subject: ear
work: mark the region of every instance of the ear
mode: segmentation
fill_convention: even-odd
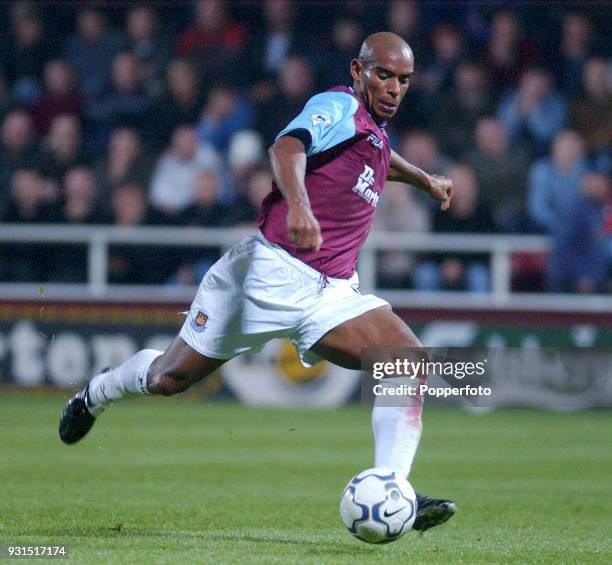
[[[363,62],[358,59],[352,59],[350,65],[350,70],[352,78],[357,81],[361,81],[363,72]]]

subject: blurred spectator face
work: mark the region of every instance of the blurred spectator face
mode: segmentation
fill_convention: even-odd
[[[105,31],[105,20],[102,13],[91,9],[86,9],[79,14],[77,21],[77,29],[79,34],[88,42],[96,42]]]
[[[115,129],[111,136],[109,144],[109,155],[111,160],[118,159],[126,160],[130,162],[136,159],[140,153],[140,140],[137,134],[132,130],[127,128]]]
[[[608,200],[610,193],[610,179],[608,175],[593,172],[585,175],[582,181],[581,188],[586,195],[597,202],[603,204]]]
[[[608,70],[608,66],[604,58],[595,58],[589,60],[585,65],[583,71],[583,86],[586,93],[595,98],[605,98],[611,91],[610,79],[612,75]]]
[[[196,185],[196,201],[198,205],[204,208],[214,206],[218,201],[220,190],[220,186],[218,176],[214,171],[202,171],[197,176],[195,181]]]
[[[283,94],[290,98],[306,98],[312,90],[314,82],[310,65],[306,59],[298,57],[288,57],[282,65],[279,75],[280,88]]]
[[[424,132],[415,132],[405,136],[401,145],[401,153],[408,161],[425,170],[434,170],[439,157],[437,145],[435,139],[431,135]]]
[[[30,144],[32,140],[32,124],[29,115],[22,111],[13,111],[5,117],[0,134],[2,143],[5,149],[12,153],[16,153],[22,150]]]
[[[64,190],[67,200],[81,201],[86,202],[93,202],[96,196],[97,188],[94,174],[92,170],[86,167],[74,167],[66,173],[64,180]]]
[[[443,25],[434,29],[433,34],[433,45],[437,57],[443,60],[454,60],[460,56],[462,49],[462,40],[461,36],[457,30],[450,26]]]
[[[337,48],[344,51],[357,50],[360,43],[361,43],[363,32],[359,23],[354,20],[346,19],[341,19],[334,22],[332,33],[332,39]]]
[[[184,160],[192,160],[196,155],[198,148],[198,140],[196,132],[193,128],[186,126],[182,126],[176,129],[172,137],[171,146],[173,152],[180,158]]]
[[[45,67],[44,72],[44,78],[46,89],[51,95],[60,98],[72,92],[75,84],[75,79],[71,67],[63,60],[50,61]]]
[[[478,147],[483,153],[494,156],[504,155],[508,148],[508,139],[506,130],[500,122],[494,119],[486,118],[478,121],[476,128],[476,142]]]
[[[11,182],[11,195],[18,208],[22,211],[35,211],[38,206],[45,198],[45,193],[42,180],[36,171],[23,169],[15,172],[12,177]]]
[[[259,208],[263,200],[271,190],[272,182],[272,176],[267,170],[260,170],[253,173],[248,182],[248,198],[252,205],[257,209]]]
[[[499,12],[493,18],[491,24],[490,36],[493,43],[508,45],[514,44],[518,38],[519,34],[519,26],[515,15],[510,12]]]
[[[464,217],[472,215],[475,211],[478,194],[478,188],[475,175],[471,167],[465,166],[453,166],[447,171],[448,176],[453,182],[453,191],[452,212],[455,217]]]
[[[153,10],[146,6],[140,6],[132,9],[129,13],[127,21],[127,30],[130,37],[134,40],[139,41],[152,39],[154,35],[156,27],[156,16]]]
[[[13,23],[13,26],[16,42],[21,48],[26,48],[36,44],[41,40],[43,33],[43,27],[40,19],[32,14],[24,17],[16,17]]]
[[[145,219],[147,208],[146,196],[144,191],[140,185],[134,182],[121,185],[112,192],[111,203],[115,224],[123,226],[131,226],[141,224]]]
[[[222,0],[199,0],[196,5],[195,10],[196,25],[200,29],[213,32],[220,30],[225,23],[226,19],[226,15],[224,6]]]
[[[283,29],[292,23],[293,19],[293,4],[287,0],[266,0],[264,4],[264,15],[268,25],[272,30]]]
[[[72,115],[64,114],[55,117],[51,123],[48,138],[49,146],[53,152],[63,156],[67,156],[74,155],[78,150],[81,139],[81,129],[79,119]]]
[[[564,46],[572,53],[577,53],[583,51],[589,43],[591,32],[591,24],[586,18],[579,14],[572,13],[566,16],[563,23],[562,41]]]
[[[415,31],[418,25],[419,12],[416,2],[401,0],[394,0],[390,5],[387,19],[389,29],[397,34],[402,36],[409,41],[411,36]]]
[[[138,88],[140,80],[140,68],[137,58],[131,53],[121,53],[116,56],[113,61],[112,72],[112,82],[117,91],[122,92],[132,92]]]
[[[585,145],[581,136],[577,133],[571,130],[567,130],[559,133],[554,140],[552,150],[552,158],[556,166],[562,170],[570,170],[574,167],[578,160],[584,157],[585,151]]]
[[[525,72],[522,76],[519,87],[519,97],[524,100],[527,100],[536,104],[541,103],[544,98],[550,94],[551,88],[551,81],[549,75],[542,71],[537,69],[533,69]]]
[[[168,86],[171,93],[174,98],[180,100],[191,99],[196,95],[197,89],[197,83],[195,71],[189,63],[177,60],[169,64],[167,74]]]
[[[455,79],[458,91],[462,93],[470,94],[482,91],[486,85],[486,80],[484,70],[478,65],[470,63],[462,63],[457,68],[455,75]]]
[[[225,87],[215,87],[210,91],[208,99],[204,109],[204,113],[207,118],[215,120],[222,120],[231,115],[235,108],[238,101],[237,93],[232,89]]]

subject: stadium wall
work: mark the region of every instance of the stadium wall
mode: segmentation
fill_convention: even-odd
[[[0,301],[0,384],[29,388],[44,386],[75,389],[90,375],[107,366],[115,366],[143,347],[163,349],[176,334],[182,323],[186,307],[183,303],[148,304],[65,301],[43,301],[27,302]],[[472,310],[445,310],[402,308],[396,310],[428,347],[499,347],[612,348],[612,315],[575,312]],[[235,397],[248,404],[332,406],[359,399],[360,374],[324,363],[308,369],[302,367],[292,346],[288,342],[274,341],[259,353],[234,359],[206,381],[199,390],[212,398]],[[582,392],[593,383],[581,383]],[[609,385],[603,395],[612,397]],[[546,394],[541,403],[546,406]]]

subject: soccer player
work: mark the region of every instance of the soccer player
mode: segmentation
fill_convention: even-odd
[[[273,188],[262,204],[259,232],[231,248],[204,276],[181,331],[165,352],[148,349],[139,352],[117,368],[97,375],[66,404],[60,422],[60,438],[66,443],[74,443],[84,437],[106,405],[125,396],[152,394],[171,395],[184,391],[241,352],[256,351],[273,338],[288,338],[295,346],[306,365],[322,358],[349,369],[360,369],[362,349],[370,347],[399,348],[421,347],[420,341],[382,298],[359,294],[355,268],[359,251],[368,236],[379,197],[386,179],[414,185],[441,202],[442,210],[448,209],[453,191],[451,180],[429,174],[409,164],[390,148],[385,128],[386,121],[394,116],[407,90],[414,67],[413,51],[402,38],[386,31],[370,35],[363,43],[358,57],[349,64],[354,86],[333,88],[310,99],[300,114],[280,133],[269,151],[274,177]],[[414,397],[409,407],[374,407],[372,419],[375,441],[375,466],[392,468],[408,477],[420,438],[422,397]],[[413,528],[422,531],[446,521],[457,511],[453,502],[418,496],[418,514]]]

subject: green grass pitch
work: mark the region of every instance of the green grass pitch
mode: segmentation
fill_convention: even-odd
[[[434,409],[425,410],[425,432],[410,481],[424,494],[454,498],[461,512],[449,522],[422,535],[411,532],[395,543],[383,546],[366,545],[350,536],[339,521],[338,502],[342,488],[352,475],[372,465],[372,441],[368,409],[356,406],[327,411],[249,409],[236,404],[208,403],[194,398],[138,399],[111,407],[82,443],[64,447],[57,435],[57,422],[64,398],[0,393],[0,472],[2,488],[0,507],[0,544],[68,544],[72,563],[352,563],[612,563],[610,497],[612,490],[611,412],[568,413],[508,410],[475,416],[458,410]]]

